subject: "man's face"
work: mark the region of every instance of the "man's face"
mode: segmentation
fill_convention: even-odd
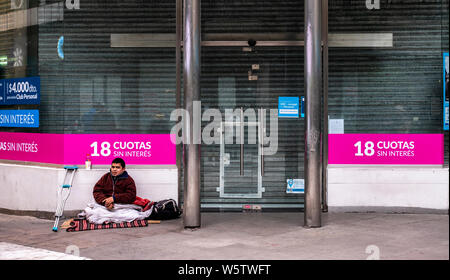
[[[120,163],[112,163],[111,166],[111,173],[113,176],[117,176],[122,174],[125,170],[126,169],[122,167]]]

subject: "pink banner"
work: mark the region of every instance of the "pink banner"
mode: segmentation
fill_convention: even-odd
[[[86,158],[89,155],[93,165],[109,165],[114,158],[119,157],[123,158],[127,164],[140,165],[176,165],[176,146],[172,143],[170,134],[76,134],[72,135],[54,134],[18,133],[0,133],[0,159],[33,162],[73,165],[84,165]]]
[[[119,157],[123,158],[127,164],[146,165],[172,165],[176,164],[176,147],[171,141],[170,134],[84,134],[78,135],[64,135],[64,156],[65,164],[84,164],[87,155],[91,155],[92,164],[109,165],[114,158]]]
[[[57,164],[63,164],[64,158],[63,159],[64,141],[64,135],[60,134],[46,134],[24,133],[14,133],[0,132],[0,159],[19,161],[34,162]]]
[[[328,164],[352,164],[377,165],[381,164],[394,165],[442,165],[444,162],[444,138],[443,134],[329,134]]]

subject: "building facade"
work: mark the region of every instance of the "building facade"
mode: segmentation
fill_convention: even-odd
[[[95,170],[80,170],[74,185],[81,185],[68,205],[71,210],[82,209],[89,198],[89,188],[108,166],[102,158],[102,135],[126,135],[125,140],[111,140],[108,151],[144,135],[172,135],[179,132],[180,116],[175,109],[184,108],[182,43],[179,38],[183,23],[181,1],[174,0],[162,1],[119,0],[107,1],[0,0],[0,75],[6,92],[30,89],[31,77],[38,79],[40,96],[35,105],[17,99],[1,104],[0,142],[5,143],[1,166],[0,208],[30,211],[53,211],[54,198],[28,205],[17,199],[30,190],[51,194],[63,178],[62,164],[83,164],[87,153],[91,158]],[[368,1],[364,0],[323,0],[322,24],[323,64],[322,128],[318,135],[323,145],[322,179],[322,201],[324,209],[413,208],[448,210],[448,114],[445,110],[445,63],[444,53],[448,53],[449,12],[447,0]],[[272,210],[301,210],[304,206],[305,139],[304,26],[304,0],[264,1],[220,0],[201,0],[201,89],[198,110],[201,149],[200,176],[201,207],[203,211],[255,209]],[[129,169],[139,179],[141,195],[154,200],[172,197],[183,203],[183,166],[181,145],[165,140],[157,149],[176,149],[167,162],[141,160],[132,161]],[[63,138],[54,153],[61,153],[62,160],[52,161],[15,157],[7,147],[14,137],[27,137],[30,144],[34,138],[82,135],[92,140],[69,146]],[[28,126],[17,120],[17,112],[38,116],[38,124]],[[79,149],[82,155],[70,162],[64,161],[66,150]],[[104,160],[109,160],[115,153],[109,153]]]

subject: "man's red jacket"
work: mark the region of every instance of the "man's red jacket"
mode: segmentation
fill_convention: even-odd
[[[95,201],[99,204],[104,205],[103,200],[110,197],[113,197],[115,203],[126,204],[132,204],[136,199],[136,188],[134,180],[128,174],[125,170],[121,175],[117,176],[115,180],[113,180],[113,176],[109,173],[104,174],[100,179],[94,186],[93,194]]]

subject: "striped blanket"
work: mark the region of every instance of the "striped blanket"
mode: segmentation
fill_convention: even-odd
[[[137,227],[144,227],[148,226],[148,221],[146,220],[137,220],[130,222],[111,223],[97,224],[91,223],[86,220],[87,219],[83,219],[79,220],[75,219],[74,220],[70,222],[70,226],[67,228],[67,232],[85,231],[89,230],[106,229],[128,228]]]

